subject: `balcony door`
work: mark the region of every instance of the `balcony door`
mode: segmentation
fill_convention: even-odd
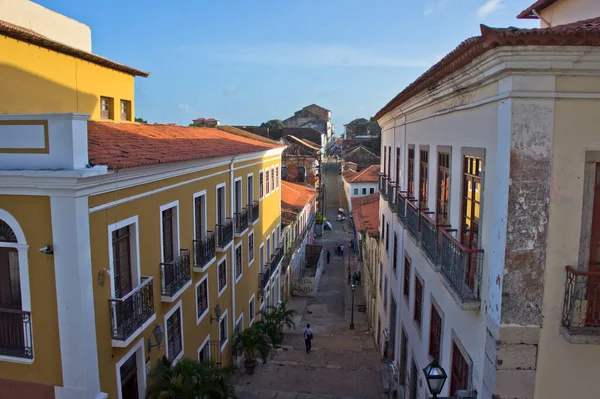
[[[242,208],[242,184],[241,180],[237,180],[236,182],[235,180],[235,195],[234,199],[235,203],[235,213],[240,213]]]
[[[225,208],[225,187],[219,187],[217,190],[217,224],[222,226],[225,222],[226,217],[225,216],[226,209]]]
[[[139,395],[137,361],[137,352],[132,354],[130,358],[120,367],[121,383],[121,397],[124,399],[139,399]]]
[[[482,188],[482,181],[483,159],[474,157],[464,157],[463,201],[463,219],[461,229],[461,242],[466,248],[471,249],[478,248],[479,242],[479,233],[481,210]],[[474,288],[476,276],[476,256],[469,255],[467,262],[467,269],[465,273],[465,282],[469,288]]]
[[[600,163],[596,163],[595,168],[593,210],[591,232],[590,242],[589,263],[588,271],[594,273],[600,272]],[[600,327],[600,275],[588,275],[588,290],[587,288],[588,302],[586,320],[586,326]]]
[[[22,311],[20,282],[18,258],[18,251],[14,248],[0,247],[0,349],[5,350],[23,352],[25,349],[25,338],[22,314],[14,311]],[[0,241],[5,241],[2,237],[2,232],[0,232]]]
[[[195,223],[195,236],[196,240],[202,240],[206,237],[206,233],[207,229],[206,230],[205,199],[205,195],[200,195],[194,199],[194,207],[195,213],[194,211]]]
[[[133,281],[131,255],[131,237],[130,226],[125,226],[112,232],[113,260],[113,270],[115,293],[115,298],[121,298],[133,290]]]
[[[249,205],[253,204],[253,177],[252,175],[247,177],[247,204]]]

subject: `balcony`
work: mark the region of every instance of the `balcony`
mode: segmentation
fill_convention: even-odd
[[[573,343],[588,344],[600,344],[600,272],[594,272],[578,271],[571,266],[566,266],[566,277],[564,301],[561,332],[569,342]]]
[[[26,311],[10,309],[0,309],[0,356],[13,357],[23,359],[33,359],[32,331],[31,328],[31,316],[30,312]]]
[[[274,253],[271,257],[270,264],[270,272],[273,273],[276,269],[283,257],[283,251],[281,247],[277,247],[279,248],[276,248]]]
[[[441,236],[441,229],[450,228],[450,225],[440,224],[434,220],[435,216],[434,212],[421,212],[420,216],[421,220],[420,224],[421,232],[421,249],[434,266],[438,266],[440,262]]]
[[[216,224],[216,236],[217,234],[216,247],[218,252],[223,252],[226,250],[227,246],[231,244],[233,240],[233,221],[231,218],[227,218],[223,224]]]
[[[386,184],[386,176],[382,174],[380,174],[378,184],[379,182],[378,188],[380,193],[383,193],[384,189],[384,187]]]
[[[259,218],[260,214],[259,205],[258,201],[254,201],[253,203],[248,205],[249,212],[249,218],[251,223],[256,223]]]
[[[176,257],[172,262],[164,263],[160,263],[161,281],[161,300],[164,302],[172,302],[187,288],[191,285],[190,256],[190,251],[186,249],[180,250],[180,256]]]
[[[420,235],[421,226],[420,215],[421,210],[426,210],[426,208],[418,208],[417,201],[415,200],[409,199],[407,203],[406,210],[406,227],[408,232],[418,244],[421,238]]]
[[[264,268],[262,273],[259,273],[258,280],[259,278],[258,287],[260,291],[264,290],[268,285],[271,273],[270,266],[269,264],[265,264]]]
[[[111,317],[112,337],[112,347],[126,347],[149,325],[156,319],[154,307],[153,284],[153,277],[142,277],[142,283],[122,298],[117,298],[109,299],[109,304]]]
[[[388,180],[387,193],[390,208],[391,208],[393,213],[397,212],[396,211],[396,205],[395,207],[396,201],[396,197],[397,187],[395,182],[390,180]]]
[[[385,176],[380,176],[380,187],[379,187],[381,195],[385,201],[388,201],[388,188],[387,177]]]
[[[406,214],[407,205],[406,207],[407,200],[407,196],[406,192],[398,192],[397,199],[397,207],[396,205],[397,213],[397,217],[402,226],[406,225]]]
[[[248,228],[248,208],[244,208],[234,214],[235,218],[235,235],[236,237],[240,237],[245,233]]]
[[[445,282],[449,285],[450,291],[464,310],[480,309],[480,296],[482,264],[484,251],[480,249],[469,248],[462,244],[452,235],[456,230],[441,229],[440,257],[441,271],[445,278]]]
[[[209,231],[204,239],[197,240],[193,240],[194,254],[194,271],[199,272],[203,272],[206,267],[216,258],[215,241],[215,232]]]

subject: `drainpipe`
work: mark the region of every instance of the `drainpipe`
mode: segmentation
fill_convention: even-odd
[[[236,312],[235,289],[235,224],[235,220],[233,220],[234,226],[234,235],[233,242],[231,248],[231,263],[230,261],[231,269],[231,285],[232,307],[232,334],[235,329],[237,318]],[[234,167],[235,161],[237,157],[235,156],[231,158],[230,167],[230,189],[231,193],[230,198],[230,206],[232,218],[235,219],[234,210],[234,196],[235,192],[234,187]]]

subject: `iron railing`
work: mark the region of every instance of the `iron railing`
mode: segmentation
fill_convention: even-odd
[[[33,359],[32,329],[31,331],[31,313],[27,311],[11,309],[0,309],[0,355],[4,356],[29,359]]]
[[[233,238],[233,222],[231,218],[227,218],[223,224],[216,224],[217,241],[216,246],[221,249],[225,248],[228,244],[232,242]]]
[[[438,265],[440,261],[441,239],[441,229],[450,228],[450,225],[442,224],[437,223],[431,216],[435,212],[421,212],[420,216],[421,220],[420,224],[421,230],[421,247],[426,255],[434,265]]]
[[[264,265],[263,273],[259,273],[259,288],[260,290],[264,290],[268,285],[270,277],[271,272],[269,264]]]
[[[383,195],[384,189],[384,188],[386,185],[386,177],[384,174],[380,174],[379,177],[379,184],[378,188],[380,193]]]
[[[249,211],[249,217],[251,222],[254,223],[259,219],[260,212],[259,207],[258,201],[254,201],[253,203],[248,205]]]
[[[194,266],[201,268],[205,266],[214,258],[216,253],[215,246],[215,232],[209,231],[204,239],[197,240],[193,240],[194,254]]]
[[[161,283],[161,295],[171,297],[175,295],[183,286],[191,280],[190,261],[190,250],[186,249],[182,249],[179,256],[172,261],[167,263],[160,263]]]
[[[418,242],[420,239],[420,211],[424,209],[421,209],[415,204],[416,200],[409,199],[407,203],[406,210],[406,227],[409,234]]]
[[[271,255],[270,266],[270,271],[272,274],[275,270],[277,266],[282,259],[283,255],[283,251],[281,247],[277,247],[279,248],[276,248],[274,253]]]
[[[398,192],[397,199],[397,217],[402,226],[405,226],[406,222],[406,210],[407,196],[406,192]]]
[[[566,266],[566,277],[562,324],[570,333],[585,334],[596,334],[600,333],[600,272],[594,272],[578,271],[571,266]]]
[[[142,283],[127,294],[121,298],[113,298],[109,299],[109,304],[111,317],[112,335],[113,340],[125,341],[149,319],[155,314],[154,306],[153,285],[153,277],[142,277]]]
[[[483,257],[484,252],[483,249],[469,248],[461,243],[452,235],[456,230],[441,229],[441,248],[440,255],[441,271],[453,289],[463,302],[471,302],[480,300],[481,277]]]
[[[383,177],[383,181],[381,184],[381,190],[380,188],[381,195],[386,202],[388,201],[388,184],[387,180],[388,180],[386,176]]]
[[[396,211],[396,206],[395,208],[396,201],[396,197],[397,187],[395,182],[391,180],[388,180],[387,193],[388,201],[391,208],[394,214]]]
[[[248,227],[248,208],[244,208],[239,211],[235,213],[235,233],[238,234],[242,234]]]

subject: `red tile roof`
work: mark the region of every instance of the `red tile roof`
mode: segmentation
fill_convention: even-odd
[[[196,160],[254,152],[283,147],[279,145],[264,142],[231,133],[218,129],[157,124],[117,123],[108,122],[88,121],[88,149],[90,161],[98,165],[106,165],[113,169],[131,168],[140,166]]]
[[[366,230],[370,236],[375,237],[379,236],[379,208],[380,194],[376,193],[365,196],[352,198],[352,211],[354,223],[357,231],[361,232]]]
[[[532,11],[540,12],[551,5],[559,0],[537,0],[536,2],[524,10],[519,14],[517,16],[518,19],[539,19]]]
[[[286,139],[301,145],[315,151],[320,151],[320,146],[319,146],[312,142],[311,141],[299,138],[293,135],[287,135]]]
[[[521,29],[512,27],[508,28],[491,28],[480,24],[481,35],[467,39],[440,61],[434,65],[389,102],[375,115],[375,119],[381,119],[384,115],[414,96],[432,86],[471,62],[477,57],[494,48],[504,46],[555,46],[559,45],[570,46],[600,46],[600,17],[568,24],[545,28]]]
[[[313,189],[303,186],[285,181],[282,181],[281,190],[281,213],[282,225],[286,226],[292,223],[307,203],[311,202],[315,197],[316,193],[315,189]]]
[[[48,38],[34,31],[2,20],[0,20],[0,35],[3,35],[61,53],[85,60],[105,67],[123,72],[135,76],[148,77],[149,73],[121,64],[115,62],[102,57],[76,48]]]
[[[362,171],[357,172],[350,169],[344,172],[343,175],[344,179],[349,183],[377,182],[379,179],[380,165],[372,165]]]

